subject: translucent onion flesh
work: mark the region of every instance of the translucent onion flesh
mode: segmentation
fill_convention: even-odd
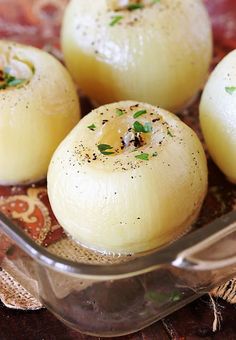
[[[35,48],[1,40],[0,43],[0,103],[1,107],[0,124],[0,184],[6,185],[17,184],[23,184],[37,181],[46,177],[48,166],[52,155],[58,145],[65,136],[76,124],[79,120],[80,116],[80,111],[78,99],[75,87],[71,78],[68,72],[55,58],[44,52]]]
[[[51,206],[59,222],[72,237],[85,246],[103,252],[120,254],[143,252],[157,247],[176,238],[188,228],[195,219],[201,207],[207,188],[207,168],[205,155],[201,144],[195,133],[174,115],[162,109],[146,104],[128,101],[115,103],[100,107],[84,117],[60,145],[54,155],[50,164],[48,175],[48,190]],[[146,132],[136,132],[141,129]]]
[[[214,161],[231,182],[236,183],[236,50],[226,56],[217,66],[211,75],[207,83],[202,96],[200,107],[200,118],[202,131],[209,151]]]
[[[126,6],[135,1],[87,0],[72,0],[65,13],[62,34],[62,46],[66,64],[73,77],[83,91],[98,104],[105,104],[121,100],[136,100],[150,103],[174,111],[188,104],[204,83],[207,75],[212,53],[212,40],[210,20],[201,0],[161,0],[155,3],[151,1],[143,1],[144,8],[129,11]]]

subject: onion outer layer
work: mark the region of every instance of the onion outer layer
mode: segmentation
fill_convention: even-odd
[[[4,185],[20,184],[24,184],[38,181],[46,177],[48,166],[52,155],[59,143],[76,124],[79,120],[80,116],[80,109],[76,90],[72,80],[67,70],[53,57],[45,52],[35,48],[1,40],[0,43],[0,70],[6,69],[16,78],[26,80],[16,86],[11,86],[0,90],[0,103],[1,107],[0,124],[0,183]]]
[[[77,241],[89,248],[109,253],[121,254],[142,252],[153,249],[176,238],[188,228],[195,219],[200,209],[207,190],[207,168],[205,155],[201,144],[195,133],[175,116],[164,110],[147,104],[127,101],[111,104],[100,107],[84,117],[60,145],[56,151],[50,164],[48,175],[48,190],[51,206],[59,222],[68,233]],[[148,133],[142,133],[143,146],[134,147],[130,134],[136,121],[145,126],[151,126],[152,131]],[[107,149],[104,154],[99,151],[100,145],[107,145]],[[135,112],[147,111],[137,118],[133,117]],[[121,140],[125,141],[126,145],[122,148]]]
[[[236,183],[236,50],[227,55],[216,67],[212,73],[204,89],[200,105],[200,117],[201,127],[210,155],[221,170],[228,178],[231,182]]]
[[[66,65],[81,89],[98,104],[105,104],[122,100],[136,100],[150,103],[172,111],[176,111],[189,103],[197,92],[205,82],[212,55],[212,35],[210,21],[205,8],[201,0],[162,0],[157,3],[151,1],[142,9],[130,11],[126,9],[112,10],[113,3],[109,0],[72,0],[65,13],[62,32],[62,44]],[[121,19],[113,24],[117,17]]]

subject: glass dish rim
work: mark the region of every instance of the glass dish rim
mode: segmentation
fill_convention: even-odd
[[[28,255],[39,264],[52,270],[71,276],[99,281],[128,278],[150,272],[165,265],[169,265],[175,267],[189,269],[194,269],[186,260],[177,257],[184,250],[194,248],[196,244],[205,243],[208,238],[212,238],[212,235],[219,233],[223,228],[236,221],[236,211],[232,211],[216,219],[204,226],[204,233],[202,233],[202,227],[184,236],[178,240],[166,246],[130,260],[126,262],[113,264],[96,264],[76,262],[62,258],[49,252],[46,248],[38,244],[27,235],[17,224],[0,212],[0,229],[24,251]],[[233,261],[236,263],[235,257],[232,257]]]

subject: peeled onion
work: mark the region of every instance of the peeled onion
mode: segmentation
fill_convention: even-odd
[[[210,154],[214,161],[231,182],[236,183],[236,50],[227,55],[217,66],[210,76],[203,93],[200,106],[200,119],[202,131]]]
[[[78,121],[80,116],[80,111],[78,99],[75,87],[67,70],[53,57],[45,52],[32,47],[21,45],[6,41],[0,41],[0,103],[1,107],[0,124],[0,184],[7,185],[28,183],[37,181],[46,177],[48,167],[51,157],[57,146]]]
[[[59,222],[68,234],[81,244],[89,248],[110,253],[135,253],[153,249],[176,238],[188,228],[195,219],[201,207],[207,188],[207,168],[205,155],[201,144],[195,133],[175,116],[167,111],[147,104],[129,101],[125,101],[106,105],[94,110],[82,119],[56,150],[50,164],[48,175],[48,190],[51,206]]]
[[[142,9],[130,10],[135,1],[87,0],[72,0],[68,6],[65,14],[62,32],[62,46],[66,64],[73,77],[83,91],[98,104],[105,104],[121,100],[136,100],[150,103],[174,111],[188,104],[203,84],[206,78],[212,54],[212,41],[210,20],[201,0],[180,0],[141,1]]]

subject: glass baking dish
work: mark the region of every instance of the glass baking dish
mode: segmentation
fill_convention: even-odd
[[[171,313],[197,298],[236,274],[236,250],[235,246],[236,230],[236,212],[227,213],[236,208],[236,186],[230,185],[209,160],[209,188],[207,197],[198,221],[189,234],[169,245],[151,253],[127,257],[113,257],[88,251],[67,238],[60,239],[46,248],[28,236],[23,230],[15,210],[10,219],[0,212],[0,265],[4,269],[62,321],[71,327],[83,333],[100,336],[115,336],[127,334],[139,330]],[[0,0],[0,37],[43,48],[61,59],[62,55],[59,49],[59,35],[61,18],[67,0],[50,1],[55,6],[53,16],[48,14],[42,0]],[[235,0],[204,0],[212,18],[215,42],[214,65],[228,52],[236,47],[235,36]],[[199,134],[198,115],[198,100],[187,111],[180,113],[181,118]],[[9,193],[25,194],[25,188],[0,188],[0,198],[6,198],[6,202],[12,202]],[[81,100],[83,114],[89,113],[91,107],[87,100]],[[41,207],[41,211],[45,209],[46,205]],[[223,214],[227,215],[215,219]],[[214,219],[210,225],[206,224]]]
[[[9,273],[14,270],[14,277],[37,298],[59,319],[69,326],[83,333],[98,336],[118,336],[128,334],[141,329],[177,310],[233,276],[236,272],[236,210],[219,218],[202,228],[193,231],[171,244],[153,252],[137,256],[115,257],[90,252],[74,243],[74,248],[78,257],[72,261],[56,255],[52,248],[47,249],[39,245],[34,241],[12,220],[0,212],[0,221],[1,239],[6,241],[0,244],[1,266]],[[74,241],[64,238],[64,252],[70,251],[68,245]]]

